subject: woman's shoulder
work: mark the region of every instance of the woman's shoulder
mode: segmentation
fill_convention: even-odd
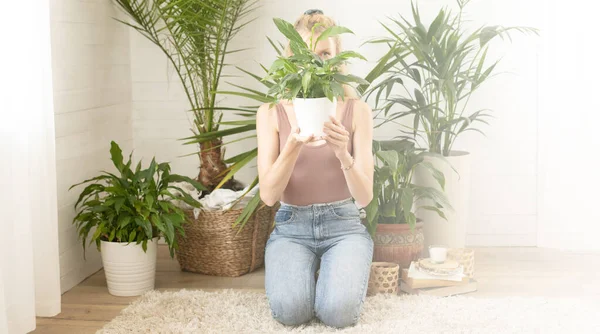
[[[349,103],[353,103],[352,110],[352,127],[354,133],[358,127],[367,126],[372,126],[372,110],[368,104],[362,100],[358,98],[351,98],[352,101],[346,101]]]
[[[277,102],[267,102],[260,105],[257,111],[257,118],[261,117],[265,117],[270,118],[276,115],[277,109]]]
[[[267,102],[262,104],[261,104],[258,109],[258,112],[264,111],[275,110],[276,108],[277,103],[275,102]]]
[[[278,114],[277,103],[268,102],[260,105],[257,111],[256,118],[257,123],[266,123],[275,128],[276,131],[279,131],[278,120],[279,116]]]
[[[365,102],[362,100],[358,98],[351,98],[346,101],[346,103],[352,103],[352,112],[355,119],[357,118],[362,119],[362,117],[372,117],[372,110],[370,106]]]
[[[273,119],[276,115],[275,116],[276,110],[276,105],[275,105],[271,103],[262,103],[264,104],[260,105],[256,113],[256,118],[257,122],[260,121],[269,121],[266,123],[271,123]]]
[[[365,102],[359,98],[350,98],[347,100],[352,100],[353,106],[354,109],[365,110],[370,111],[371,109],[369,105]]]

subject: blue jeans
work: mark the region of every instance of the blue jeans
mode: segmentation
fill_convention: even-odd
[[[275,215],[275,227],[266,243],[265,258],[265,287],[267,297],[273,318],[285,325],[297,325],[309,322],[315,315],[326,325],[340,328],[357,324],[366,295],[368,282],[373,255],[373,241],[365,226],[361,222],[358,209],[351,198],[339,201],[301,206],[283,203]],[[314,278],[319,268],[318,279]]]

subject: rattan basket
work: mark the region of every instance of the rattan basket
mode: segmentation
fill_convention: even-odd
[[[465,275],[470,278],[474,278],[474,264],[475,260],[474,249],[470,248],[449,248],[447,255],[448,259],[451,259],[456,261],[463,266]]]
[[[390,262],[372,262],[368,284],[367,295],[370,296],[380,293],[384,293],[397,294],[398,288],[398,283],[400,275],[400,268],[399,264]]]
[[[225,210],[201,210],[197,218],[194,218],[193,210],[186,210],[185,212],[190,222],[184,225],[185,237],[177,236],[179,246],[175,254],[182,270],[210,275],[235,277],[252,272],[264,264],[265,246],[273,227],[274,215],[277,210],[277,205],[272,207],[264,205],[256,210],[246,223],[243,229],[238,233],[238,227],[231,227],[240,215],[244,208]]]

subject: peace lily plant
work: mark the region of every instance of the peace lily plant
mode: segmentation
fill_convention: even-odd
[[[142,169],[141,160],[133,170],[130,153],[128,161],[124,163],[122,152],[118,144],[111,141],[110,156],[117,173],[103,171],[100,175],[71,186],[68,190],[83,184],[88,184],[82,191],[74,206],[77,211],[73,221],[82,242],[85,257],[86,242],[95,243],[97,248],[101,253],[110,293],[117,295],[137,295],[154,287],[154,280],[157,245],[158,238],[162,237],[165,241],[172,257],[178,246],[176,234],[184,235],[183,224],[187,223],[186,217],[182,209],[175,202],[182,201],[193,207],[200,207],[200,203],[185,192],[178,186],[178,182],[185,182],[200,191],[206,189],[201,184],[187,177],[171,173],[169,163],[157,163],[153,157],[148,168]]]
[[[343,51],[331,58],[323,60],[314,52],[318,42],[340,34],[354,33],[344,26],[334,26],[327,29],[315,37],[315,29],[321,25],[317,24],[313,25],[308,45],[294,28],[292,24],[280,18],[275,18],[274,21],[278,29],[290,42],[290,48],[293,54],[288,57],[280,54],[272,64],[264,80],[271,80],[275,83],[268,90],[267,95],[272,96],[277,100],[285,99],[290,100],[298,98],[326,98],[331,101],[338,97],[344,98],[344,90],[342,85],[351,83],[368,84],[364,79],[354,75],[340,73],[340,67],[351,59],[355,58],[365,60],[363,56],[354,51]]]
[[[282,19],[275,18],[274,22],[279,30],[289,40],[292,56],[280,55],[272,64],[264,80],[273,82],[267,93],[268,96],[273,96],[276,101],[283,100],[291,100],[294,106],[295,115],[302,135],[324,135],[322,128],[330,115],[335,117],[338,97],[343,100],[345,96],[344,86],[352,83],[359,84],[369,84],[363,79],[351,74],[343,74],[342,67],[351,59],[356,58],[366,60],[362,55],[353,51],[343,51],[329,59],[323,59],[314,52],[319,42],[340,34],[354,33],[346,27],[338,26],[329,27],[317,36],[314,30],[321,25],[316,24],[312,27],[308,45],[294,28],[292,24]]]

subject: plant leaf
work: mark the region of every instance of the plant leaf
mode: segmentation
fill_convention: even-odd
[[[323,31],[314,43],[315,45],[320,41],[327,39],[327,38],[341,34],[347,33],[354,34],[351,30],[345,27],[341,26],[332,26]]]
[[[274,18],[273,20],[279,31],[287,38],[291,41],[298,43],[303,46],[307,47],[306,43],[300,35],[296,30],[292,24],[282,19],[278,18]]]
[[[111,155],[111,159],[116,168],[121,172],[122,172],[124,167],[123,162],[123,157],[122,152],[120,148],[116,142],[112,141],[111,142],[111,147],[110,151]]]

